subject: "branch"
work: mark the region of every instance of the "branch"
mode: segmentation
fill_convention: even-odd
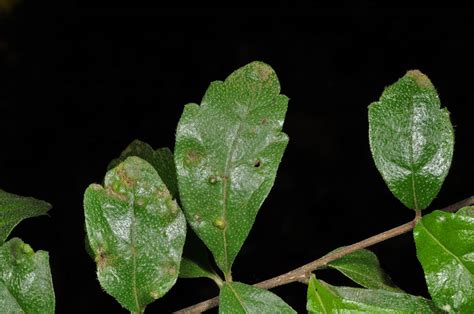
[[[361,241],[348,246],[343,247],[336,251],[328,254],[322,257],[302,266],[279,276],[254,284],[254,286],[265,289],[268,289],[299,281],[306,281],[312,272],[322,267],[326,266],[329,262],[333,261],[353,252],[373,245],[408,232],[412,230],[420,217],[416,216],[414,220],[394,228],[378,234]],[[219,304],[219,298],[215,297],[188,307],[180,310],[174,313],[179,314],[200,313],[215,307]],[[443,211],[454,212],[463,207],[474,205],[474,195],[463,200],[448,206],[442,209]]]

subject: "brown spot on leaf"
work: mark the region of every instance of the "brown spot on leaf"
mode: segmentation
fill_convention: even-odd
[[[264,81],[268,80],[270,76],[272,73],[272,69],[267,65],[260,63],[256,63],[255,66],[255,70],[260,80]]]
[[[177,274],[177,271],[175,266],[170,266],[167,270],[168,273],[174,276],[175,275]]]
[[[419,70],[411,70],[406,73],[406,74],[409,78],[410,77],[415,80],[416,84],[420,87],[425,88],[429,88],[433,89],[434,87],[431,82],[429,78]]]
[[[257,159],[254,163],[254,167],[257,168],[259,168],[261,165],[261,161]]]
[[[198,164],[202,157],[200,153],[192,149],[186,152],[185,161],[188,165],[194,165]]]
[[[108,186],[106,189],[106,193],[111,197],[122,201],[126,201],[127,199],[128,198],[124,195],[113,189],[112,187]]]
[[[105,252],[102,247],[99,247],[96,253],[95,261],[99,270],[103,270],[105,267],[110,265],[108,256],[107,255]]]
[[[123,168],[121,168],[117,170],[117,174],[119,177],[121,182],[123,182],[126,186],[130,187],[133,186],[133,180],[131,179]]]

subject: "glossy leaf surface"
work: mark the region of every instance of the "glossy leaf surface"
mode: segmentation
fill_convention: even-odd
[[[34,252],[30,246],[17,238],[13,238],[0,247],[0,308],[2,313],[31,313],[46,314],[55,312],[55,298],[49,263],[49,257],[47,252],[43,251]]]
[[[237,282],[228,282],[230,283],[225,283],[220,292],[219,298],[220,300],[219,313],[223,314],[272,313],[297,313],[279,297],[270,291]]]
[[[280,87],[276,74],[270,66],[260,62],[253,62],[234,72],[223,82],[219,81],[211,83],[200,105],[192,104],[186,106],[182,115],[177,129],[175,151],[175,157],[181,201],[188,221],[197,234],[211,251],[218,265],[226,275],[230,274],[231,267],[254,222],[257,212],[273,185],[278,167],[289,138],[281,131],[287,107],[288,98],[280,94]]]
[[[381,289],[391,291],[402,291],[394,285],[388,275],[384,272],[379,263],[377,256],[372,252],[366,249],[362,249],[349,254],[329,263],[328,266],[331,268],[336,269],[358,284],[366,288]]]
[[[155,150],[148,144],[139,140],[135,140],[128,145],[118,158],[111,161],[108,166],[108,170],[109,170],[115,167],[127,158],[133,156],[137,156],[151,164],[155,169],[162,180],[163,181],[174,198],[178,198],[178,191],[176,173],[173,154],[169,148],[160,148]]]
[[[377,168],[391,191],[403,204],[412,209],[419,210],[426,208],[438,193],[449,170],[453,155],[454,135],[448,111],[440,108],[440,102],[436,91],[428,78],[418,70],[409,71],[403,78],[386,88],[379,101],[369,105],[369,134],[371,151]]]
[[[474,313],[474,207],[467,207],[456,213],[451,213],[440,211],[435,211],[425,216],[417,224],[414,230],[414,235],[417,251],[417,256],[423,268],[429,292],[433,300],[440,308],[457,313]]]
[[[312,276],[309,283],[307,297],[307,309],[309,313],[408,313],[438,313],[440,312],[430,300],[400,292],[389,291],[377,289],[349,288],[350,287],[336,287],[319,280]]]
[[[0,244],[6,240],[15,226],[24,219],[43,215],[52,207],[49,203],[29,197],[24,197],[16,195],[0,190]]]
[[[174,284],[177,279],[186,230],[186,223],[183,214],[152,165],[137,157],[130,157],[106,174],[104,187],[96,184],[91,185],[85,192],[84,201],[87,233],[91,247],[96,257],[98,279],[104,289],[130,311],[141,312],[155,299],[162,297]]]

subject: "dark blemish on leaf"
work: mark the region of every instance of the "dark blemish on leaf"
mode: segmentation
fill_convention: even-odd
[[[260,160],[256,160],[254,163],[254,167],[257,168],[259,168],[261,165],[261,161]]]
[[[209,179],[209,183],[211,184],[215,184],[219,181],[218,180],[216,176],[210,176]]]
[[[264,125],[268,123],[268,119],[267,118],[263,118],[261,121],[261,124]]]
[[[219,218],[217,219],[213,222],[213,224],[214,226],[222,230],[226,227],[226,223],[224,219],[223,218]]]
[[[190,165],[194,165],[198,164],[202,156],[197,152],[194,150],[190,150],[186,153],[185,160],[186,164]]]
[[[103,249],[102,247],[99,247],[96,254],[95,261],[100,271],[101,270],[105,268],[105,267],[109,265],[109,263],[107,255]]]

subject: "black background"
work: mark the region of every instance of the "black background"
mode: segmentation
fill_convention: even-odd
[[[429,76],[439,91],[442,103],[450,111],[456,134],[455,156],[450,172],[438,197],[427,211],[447,205],[473,194],[472,144],[474,139],[472,125],[474,50],[474,18],[465,10],[441,10],[373,9],[368,3],[356,8],[328,9],[314,8],[234,9],[223,10],[199,9],[164,9],[145,7],[80,7],[69,1],[46,6],[42,1],[31,1],[20,4],[11,15],[2,17],[0,24],[0,70],[2,81],[0,95],[0,131],[1,137],[0,186],[10,192],[38,197],[54,204],[49,216],[26,220],[12,232],[35,248],[49,251],[59,313],[126,313],[114,299],[102,291],[95,277],[95,265],[84,250],[82,194],[88,184],[102,180],[108,162],[136,137],[156,147],[173,146],[175,128],[185,103],[199,102],[211,81],[222,80],[234,70],[254,60],[265,61],[277,71],[284,93],[291,98],[284,129],[291,138],[273,189],[258,215],[255,225],[234,264],[234,280],[254,283],[280,274],[323,255],[334,248],[352,243],[412,219],[413,213],[396,200],[385,186],[372,161],[368,143],[367,106],[379,97],[385,86],[395,81],[410,69],[418,68]],[[422,270],[416,259],[412,235],[406,234],[373,247],[383,266],[399,286],[411,293],[427,296]],[[162,299],[149,306],[149,313],[166,313],[216,295],[218,291],[210,281],[183,279]],[[273,289],[299,312],[304,312],[306,288],[300,283]],[[322,270],[318,276],[334,284],[348,284],[344,277]]]

